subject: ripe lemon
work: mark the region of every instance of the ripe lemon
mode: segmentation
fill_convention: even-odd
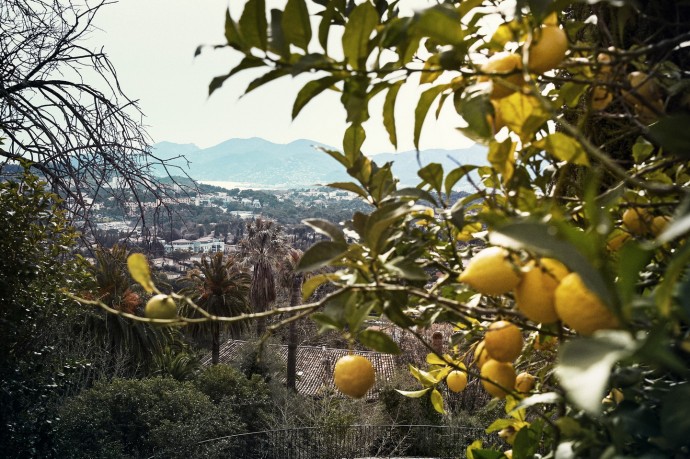
[[[515,325],[507,321],[496,321],[490,325],[485,335],[485,348],[488,353],[490,358],[502,362],[510,362],[516,359],[520,354],[522,350],[523,342],[522,334],[519,328]]]
[[[468,380],[466,372],[455,370],[449,373],[446,379],[446,383],[449,389],[454,392],[461,392],[466,388]]]
[[[629,208],[623,213],[622,220],[623,224],[630,233],[637,235],[643,235],[651,229],[652,216],[645,208]]]
[[[474,356],[474,362],[477,368],[481,370],[482,366],[490,359],[489,355],[485,348],[485,343],[482,339],[477,345],[475,349]]]
[[[505,390],[511,390],[515,387],[516,377],[515,371],[511,363],[501,362],[491,359],[483,365],[481,370],[482,384],[486,391],[494,397],[503,398],[509,393]]]
[[[613,235],[607,242],[607,249],[614,252],[618,250],[631,238],[630,234],[625,232],[621,232]]]
[[[664,231],[670,222],[670,218],[666,216],[657,216],[652,219],[650,231],[656,238]]]
[[[591,106],[593,110],[600,111],[606,109],[613,99],[613,93],[605,86],[597,85],[592,88],[591,97]]]
[[[631,88],[632,92],[622,91],[623,98],[629,103],[633,105],[640,103],[640,99],[647,101],[652,101],[661,97],[661,93],[658,86],[653,78],[650,77],[647,73],[639,71],[634,71],[629,74],[627,78]]]
[[[479,251],[470,261],[467,267],[459,277],[459,281],[469,284],[473,288],[480,293],[487,295],[498,295],[506,293],[514,289],[520,279],[509,259],[510,254],[506,249],[499,247],[490,247]]]
[[[370,361],[363,356],[355,355],[348,355],[339,359],[336,363],[334,370],[334,381],[337,388],[343,393],[354,398],[362,398],[374,384],[375,380],[375,371]]]
[[[533,40],[529,48],[529,54],[528,65],[531,72],[538,73],[543,73],[555,68],[564,60],[568,47],[568,42],[567,35],[564,30],[555,25],[547,25],[537,30],[534,35]]]
[[[571,273],[562,280],[555,292],[555,304],[557,313],[563,322],[575,331],[583,335],[590,335],[598,330],[603,329],[617,328],[618,320],[596,295],[587,288],[578,273]]]
[[[149,299],[145,307],[144,313],[147,318],[154,319],[165,319],[169,320],[177,318],[177,308],[175,302],[172,297],[164,294],[158,294]]]
[[[516,91],[512,86],[520,86],[524,84],[524,80],[522,74],[518,72],[522,67],[522,61],[520,55],[506,52],[493,54],[480,68],[481,71],[488,74],[498,74],[490,77],[487,75],[483,75],[478,78],[478,82],[488,81],[491,77],[493,81],[492,91],[490,95],[490,99],[498,99],[506,97]],[[502,77],[500,74],[509,74]]]
[[[527,266],[527,270],[523,272],[521,280],[514,292],[517,308],[529,319],[533,321],[546,324],[555,322],[559,319],[555,311],[554,296],[555,290],[560,280],[568,274],[567,268],[557,260],[545,258],[540,261],[541,266],[537,266],[533,263]]]
[[[523,373],[518,374],[516,378],[515,388],[518,392],[525,393],[531,392],[535,386],[536,378],[532,375],[526,372],[521,372]]]

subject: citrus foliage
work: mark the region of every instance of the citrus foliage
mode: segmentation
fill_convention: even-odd
[[[312,316],[325,329],[337,329],[379,351],[397,352],[397,345],[380,331],[359,332],[368,316],[383,316],[402,328],[425,327],[435,322],[452,322],[457,328],[449,355],[431,355],[428,369],[410,368],[423,388],[403,395],[429,398],[437,411],[444,411],[440,385],[452,371],[466,372],[470,378],[480,378],[489,393],[506,399],[507,419],[497,420],[488,430],[503,432],[516,459],[557,452],[559,457],[612,455],[665,457],[688,448],[690,425],[680,413],[688,409],[690,354],[690,290],[688,286],[690,211],[688,159],[690,155],[688,70],[689,6],[671,0],[631,2],[623,0],[596,2],[518,0],[515,4],[488,0],[443,1],[406,16],[397,10],[405,1],[288,0],[286,8],[267,11],[264,0],[248,0],[238,20],[228,11],[225,28],[227,44],[245,56],[239,65],[211,82],[210,93],[239,71],[260,66],[269,70],[248,86],[247,93],[277,78],[307,74],[314,76],[298,93],[293,107],[293,118],[315,97],[327,90],[337,90],[348,118],[341,151],[324,150],[346,168],[353,181],[330,186],[354,192],[372,205],[371,213],[356,213],[345,228],[323,221],[306,222],[330,240],[319,242],[304,254],[299,267],[306,272],[330,265],[337,273],[312,277],[303,288],[305,298],[326,281],[341,288],[317,305],[324,307]],[[427,116],[449,103],[456,111],[459,131],[487,147],[489,167],[463,165],[448,171],[433,163],[420,169],[418,187],[399,190],[389,164],[377,165],[361,152],[372,99],[383,98],[382,120],[392,144],[397,147],[396,101],[402,85],[420,85],[420,95],[415,110],[414,141],[418,147]],[[493,356],[486,329],[498,319],[517,327],[526,343],[519,353]],[[478,174],[473,195],[455,201],[450,198],[454,186],[471,172]],[[537,378],[525,385],[515,390],[516,373],[527,370]],[[467,457],[502,457],[476,443]],[[465,369],[459,363],[474,352],[476,364]],[[472,258],[473,246],[492,246]],[[492,262],[481,263],[488,249]]]

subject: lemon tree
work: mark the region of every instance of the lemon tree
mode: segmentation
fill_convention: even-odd
[[[396,342],[387,334],[365,327],[367,318],[384,320],[413,333],[436,322],[450,323],[456,328],[444,354],[429,353],[425,368],[409,367],[419,386],[398,391],[406,397],[428,397],[438,412],[445,412],[444,388],[460,387],[456,371],[476,380],[505,406],[506,416],[486,427],[512,445],[511,457],[668,457],[688,453],[690,422],[680,414],[690,409],[690,281],[688,277],[690,216],[688,160],[690,156],[690,64],[686,44],[690,38],[690,8],[685,2],[606,0],[598,2],[522,0],[511,2],[476,0],[432,2],[413,11],[405,0],[288,0],[283,8],[268,9],[265,0],[248,0],[241,9],[227,11],[224,45],[240,54],[240,63],[212,80],[208,92],[214,93],[241,71],[262,71],[246,89],[249,93],[277,79],[297,77],[305,82],[297,92],[291,114],[295,117],[319,94],[336,90],[347,118],[341,147],[322,150],[345,168],[352,180],[329,185],[361,196],[372,208],[341,224],[316,219],[304,222],[324,237],[304,253],[297,270],[317,273],[303,284],[305,301],[322,284],[331,284],[332,292],[321,300],[289,309],[231,318],[203,317],[197,320],[243,320],[288,312],[310,314],[323,330],[339,330],[348,339],[382,352],[400,352]],[[398,144],[398,112],[414,112],[413,142],[420,147],[425,127],[446,105],[456,112],[457,131],[486,147],[486,161],[446,170],[434,162],[419,169],[417,187],[400,188],[389,164],[378,164],[363,152],[367,129],[380,123],[395,148]],[[504,450],[473,443],[467,457],[504,457]],[[460,180],[470,177],[474,192],[459,198],[453,192]],[[403,107],[402,88],[415,88],[419,95],[414,107]],[[363,396],[366,378],[356,378],[350,395]],[[622,395],[612,402],[601,403],[608,393]],[[345,379],[336,368],[337,385]],[[462,366],[474,354],[473,365]]]
[[[330,184],[358,195],[372,205],[369,213],[358,213],[343,225],[313,220],[306,223],[326,237],[304,253],[299,269],[310,272],[328,265],[333,270],[304,284],[305,300],[322,283],[332,284],[336,292],[311,306],[312,316],[324,330],[334,329],[378,351],[398,351],[392,339],[363,325],[368,317],[383,318],[408,331],[442,321],[456,326],[446,355],[429,354],[426,368],[409,368],[420,386],[400,393],[410,397],[429,397],[435,408],[444,413],[443,387],[458,387],[458,372],[480,380],[490,394],[505,399],[506,417],[487,427],[510,440],[512,457],[550,456],[665,456],[688,446],[689,424],[674,414],[690,407],[680,396],[688,391],[690,324],[688,277],[690,214],[688,161],[690,157],[688,59],[686,51],[690,16],[687,4],[665,0],[633,3],[624,0],[593,2],[519,0],[511,3],[486,0],[431,2],[409,14],[405,0],[288,0],[285,7],[267,11],[264,0],[249,0],[242,10],[228,11],[225,27],[226,44],[243,56],[239,64],[210,82],[211,94],[240,71],[264,69],[246,90],[250,92],[276,79],[299,76],[308,80],[296,93],[292,114],[296,117],[319,94],[337,90],[347,117],[341,148],[323,150],[347,169],[352,181]],[[446,171],[439,163],[421,167],[418,187],[400,189],[389,164],[377,164],[362,152],[368,127],[380,122],[394,147],[399,143],[396,116],[403,108],[414,112],[414,145],[421,145],[425,125],[447,105],[456,111],[458,131],[486,147],[488,166],[465,164]],[[452,190],[470,173],[475,192],[458,200]],[[468,457],[501,457],[505,453],[473,444]],[[419,88],[415,107],[403,107],[402,87]],[[622,394],[621,403],[600,403],[614,389]],[[474,353],[473,365],[460,366]]]

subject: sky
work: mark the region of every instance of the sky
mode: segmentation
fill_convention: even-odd
[[[232,16],[239,19],[244,0],[120,0],[102,8],[95,20],[96,28],[88,43],[94,47],[103,47],[116,69],[123,90],[131,98],[137,100],[146,117],[144,121],[154,142],[192,143],[203,148],[215,145],[231,138],[261,137],[276,143],[287,143],[299,139],[309,139],[336,147],[340,147],[345,127],[345,114],[336,92],[326,91],[311,102],[295,120],[291,120],[292,105],[297,92],[308,79],[284,77],[241,97],[249,82],[267,70],[247,70],[230,79],[209,98],[208,85],[213,77],[227,73],[242,57],[230,48],[215,50],[207,48],[195,59],[194,52],[199,45],[212,45],[224,43],[224,18],[229,3]],[[438,122],[428,118],[421,136],[420,149],[442,148],[457,149],[473,144],[454,128],[460,124],[449,103]],[[398,125],[399,152],[413,149],[413,114],[419,89],[416,81],[400,92],[396,109]],[[371,154],[395,151],[382,127],[380,114],[383,98],[380,94],[370,105],[372,120],[367,125],[367,139],[363,147],[364,153]],[[425,0],[407,0],[413,7],[433,3]]]

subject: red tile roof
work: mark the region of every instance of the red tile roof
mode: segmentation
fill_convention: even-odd
[[[298,346],[297,351],[297,377],[296,388],[299,394],[311,396],[318,396],[330,393],[340,394],[336,389],[333,382],[333,369],[338,359],[350,353],[364,356],[371,361],[376,373],[376,381],[374,387],[366,394],[366,399],[376,399],[380,390],[391,381],[396,368],[395,359],[393,355],[367,351],[340,349],[311,346]],[[229,364],[239,356],[242,348],[248,342],[236,340],[229,340],[221,345],[219,359],[220,363]],[[287,345],[270,345],[269,347],[276,351],[283,361],[287,363]],[[210,355],[203,360],[203,365],[210,365]]]

